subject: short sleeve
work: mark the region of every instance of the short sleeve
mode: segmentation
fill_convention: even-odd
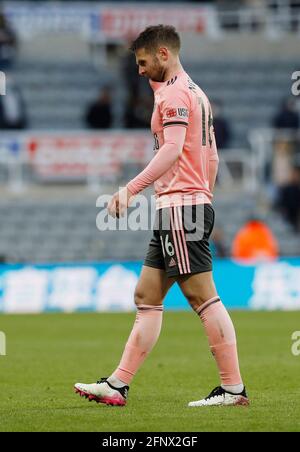
[[[161,102],[160,107],[162,118],[162,122],[164,128],[172,126],[181,126],[188,127],[189,122],[190,110],[190,100],[187,93],[181,90],[176,91],[175,88],[171,90],[167,90],[164,97]]]

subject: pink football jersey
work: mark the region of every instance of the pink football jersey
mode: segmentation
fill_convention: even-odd
[[[167,127],[178,126],[186,127],[186,137],[181,155],[168,171],[155,181],[154,185],[158,208],[183,205],[210,203],[212,198],[212,194],[209,188],[209,161],[218,159],[213,127],[212,113],[209,101],[205,94],[190,78],[184,69],[170,80],[162,83],[149,81],[154,93],[154,108],[151,123],[151,129],[154,136],[154,151],[158,151],[164,143],[163,129]]]

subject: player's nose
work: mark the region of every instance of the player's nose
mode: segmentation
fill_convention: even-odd
[[[145,70],[143,68],[139,67],[139,75],[143,76],[144,74],[145,76]]]

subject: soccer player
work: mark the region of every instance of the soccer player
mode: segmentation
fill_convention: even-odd
[[[205,94],[190,78],[179,61],[180,38],[174,27],[165,25],[147,27],[132,44],[131,49],[135,54],[140,75],[148,78],[154,93],[154,107],[151,124],[154,140],[155,155],[146,168],[118,192],[114,194],[108,206],[109,214],[115,217],[123,216],[132,197],[154,183],[157,203],[156,224],[139,280],[135,292],[135,303],[137,307],[137,316],[119,364],[110,376],[91,384],[75,383],[75,391],[92,400],[110,405],[125,405],[131,381],[156,343],[160,333],[163,314],[163,299],[172,285],[177,282],[191,306],[203,323],[211,351],[215,359],[220,375],[221,385],[217,387],[205,398],[188,403],[190,407],[221,405],[249,405],[249,400],[240,374],[234,326],[228,313],[217,294],[212,275],[212,261],[208,240],[214,225],[214,212],[211,202],[218,166],[218,159],[212,122],[212,114],[210,104]]]

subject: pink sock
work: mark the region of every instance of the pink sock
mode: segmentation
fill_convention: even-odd
[[[214,355],[219,371],[222,385],[237,385],[242,383],[239,366],[235,330],[231,319],[226,309],[222,303],[219,297],[215,297],[202,304],[196,311],[203,323],[212,353]]]
[[[137,309],[137,316],[133,328],[126,345],[119,365],[112,375],[125,383],[129,385],[134,376],[157,341],[161,329],[163,310],[163,306],[139,305]]]

